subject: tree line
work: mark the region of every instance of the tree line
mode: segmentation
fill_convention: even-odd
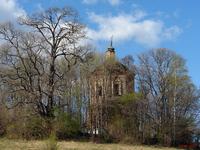
[[[0,135],[15,138],[38,139],[48,137],[53,131],[59,139],[75,138],[79,138],[86,135],[87,131],[87,121],[90,110],[89,97],[89,80],[90,74],[95,68],[103,63],[104,59],[102,55],[96,52],[94,47],[90,45],[84,45],[82,41],[86,38],[85,26],[81,23],[77,12],[68,6],[63,8],[51,8],[42,12],[37,12],[32,15],[19,18],[17,23],[2,23],[0,26]],[[150,144],[176,145],[180,143],[184,143],[191,142],[194,138],[194,134],[198,134],[198,127],[199,91],[194,84],[189,76],[185,61],[181,56],[170,50],[162,48],[159,48],[140,54],[137,59],[137,64],[133,64],[133,59],[130,54],[119,61],[127,67],[135,72],[136,76],[136,92],[127,94],[113,100],[111,104],[107,104],[109,113],[109,124],[103,137],[109,141],[115,141],[134,142]]]

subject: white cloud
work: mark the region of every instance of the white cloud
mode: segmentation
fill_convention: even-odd
[[[94,4],[98,2],[107,2],[111,5],[116,6],[114,5],[119,5],[121,2],[121,0],[83,0],[83,3],[88,4]]]
[[[164,23],[160,20],[148,19],[146,19],[147,14],[143,11],[142,10],[138,10],[131,14],[120,14],[116,16],[108,16],[98,15],[94,13],[90,13],[89,16],[90,20],[97,25],[97,29],[91,29],[89,28],[87,29],[88,37],[96,41],[105,40],[109,40],[111,36],[114,36],[114,41],[119,42],[127,40],[131,40],[141,44],[148,47],[152,47],[157,46],[162,42],[166,40],[171,40],[175,38],[181,33],[181,29],[177,26],[166,27]]]
[[[18,17],[26,14],[24,10],[20,7],[17,1],[18,0],[0,0],[0,21],[6,21],[14,19]]]
[[[182,31],[179,27],[175,25],[175,26],[170,27],[165,29],[163,33],[163,37],[166,39],[170,39],[168,40],[173,39],[177,36],[175,35],[179,35]]]

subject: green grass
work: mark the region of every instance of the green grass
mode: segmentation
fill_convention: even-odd
[[[174,148],[170,148],[154,147],[143,146],[119,144],[97,144],[89,142],[76,142],[70,141],[66,142],[64,141],[62,142],[58,142],[58,149],[61,150],[175,150]],[[16,140],[0,139],[0,150],[44,150],[46,146],[47,141],[30,141]]]

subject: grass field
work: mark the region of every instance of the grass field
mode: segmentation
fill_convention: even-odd
[[[58,142],[58,149],[61,150],[176,150],[173,148],[165,148],[157,147],[139,146],[128,145],[118,144],[96,144],[88,142],[76,142],[70,141],[72,142]],[[0,139],[0,150],[47,150],[47,142],[45,141],[30,141],[14,140]]]

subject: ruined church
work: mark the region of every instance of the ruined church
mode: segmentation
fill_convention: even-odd
[[[88,123],[91,132],[96,135],[101,134],[102,130],[106,129],[110,118],[109,116],[109,112],[108,107],[111,107],[108,105],[112,105],[112,102],[121,96],[127,94],[131,92],[134,92],[134,79],[135,75],[133,71],[130,70],[124,65],[117,60],[115,54],[115,50],[112,45],[112,41],[111,44],[108,48],[105,55],[105,59],[104,63],[99,66],[92,72],[89,80],[90,90],[90,100],[89,105],[90,109]]]

